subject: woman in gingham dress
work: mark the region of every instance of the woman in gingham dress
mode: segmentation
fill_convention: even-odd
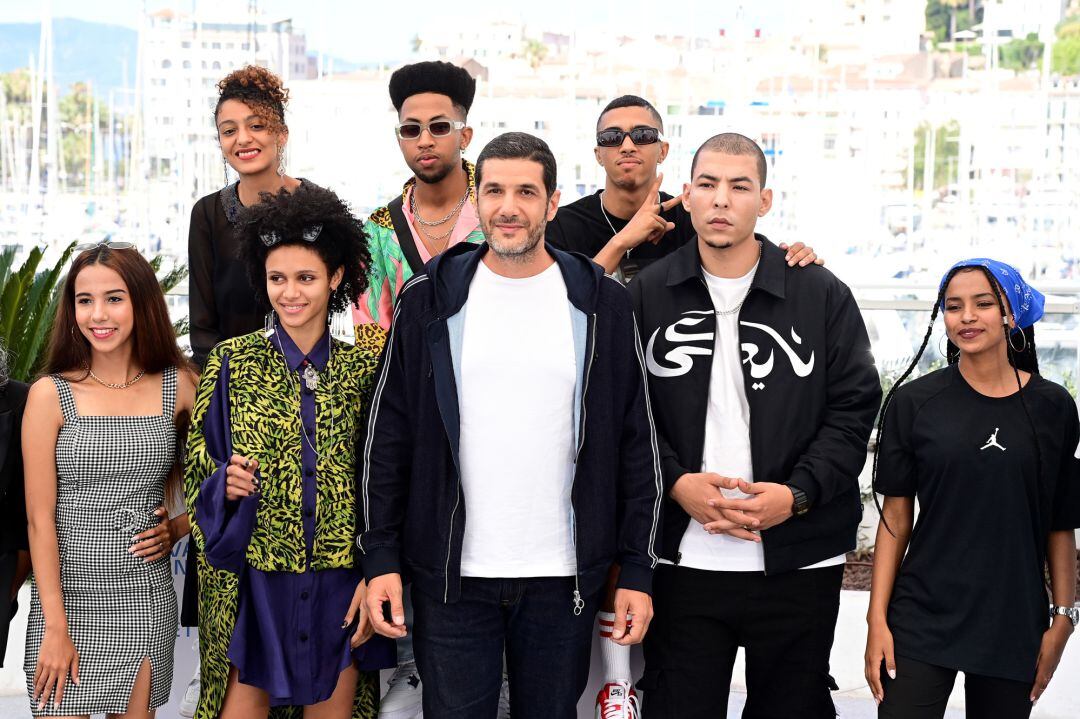
[[[102,243],[83,248],[69,271],[57,309],[44,376],[31,387],[24,416],[23,437],[29,534],[34,580],[24,663],[33,716],[84,716],[103,713],[126,717],[149,717],[169,699],[177,621],[176,599],[172,586],[169,558],[172,544],[189,531],[186,513],[169,520],[165,499],[178,496],[178,430],[192,409],[195,380],[178,348],[160,287],[149,263],[128,243]]]

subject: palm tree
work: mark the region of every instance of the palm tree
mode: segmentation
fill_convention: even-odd
[[[533,39],[526,39],[525,41],[523,53],[528,63],[534,72],[539,68],[547,54],[547,46],[540,41]]]

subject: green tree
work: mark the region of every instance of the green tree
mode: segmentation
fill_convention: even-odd
[[[524,44],[523,53],[525,58],[532,69],[536,71],[543,62],[547,55],[547,46],[540,41],[533,39],[526,39]]]
[[[1029,33],[1024,39],[1017,38],[999,47],[999,63],[1001,67],[1018,71],[1022,71],[1038,67],[1044,51],[1044,43],[1038,40],[1037,34]]]
[[[1080,74],[1080,16],[1069,16],[1056,30],[1056,39],[1052,50],[1051,67],[1053,72],[1064,75],[1075,75]]]
[[[963,30],[968,30],[982,21],[983,11],[983,0],[928,0],[925,12],[927,30],[933,33],[935,44],[952,40],[956,32]]]
[[[949,184],[951,177],[951,167],[955,165],[958,159],[958,144],[956,140],[959,130],[959,124],[954,120],[944,125],[936,128],[934,134],[934,160],[933,183],[931,191]],[[923,186],[927,132],[930,127],[928,123],[923,123],[916,129],[915,136],[914,163],[914,175],[915,187],[920,190],[926,190]]]
[[[94,133],[94,111],[96,105],[98,124],[95,132],[103,133],[108,131],[108,111],[101,102],[90,95],[86,83],[76,83],[71,86],[70,91],[59,100],[59,113],[61,125],[61,147],[69,185],[81,185],[85,187],[89,182],[88,171],[93,171]]]

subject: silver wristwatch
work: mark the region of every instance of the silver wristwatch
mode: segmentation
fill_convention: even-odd
[[[1080,623],[1080,608],[1074,606],[1070,607],[1051,605],[1050,608],[1050,616],[1051,620],[1058,615],[1066,616],[1071,622],[1074,628]]]

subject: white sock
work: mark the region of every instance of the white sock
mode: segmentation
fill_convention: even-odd
[[[631,682],[630,656],[630,647],[617,644],[611,637],[615,618],[614,613],[600,611],[598,615],[598,623],[601,639],[600,644],[602,661],[604,668],[604,683],[622,681]]]

